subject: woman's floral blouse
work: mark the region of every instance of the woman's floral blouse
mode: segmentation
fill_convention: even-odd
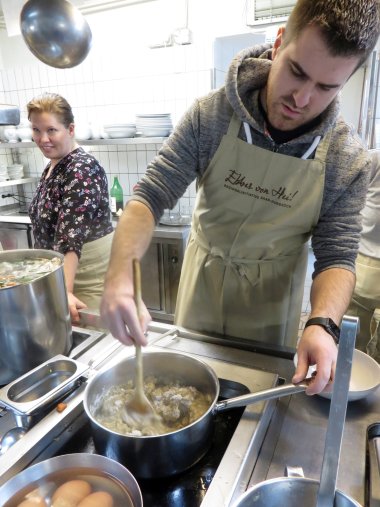
[[[70,251],[74,251],[80,259],[83,244],[100,238],[112,232],[113,228],[110,219],[108,184],[105,172],[94,157],[79,147],[62,159],[54,168],[49,178],[45,180],[50,164],[44,170],[31,203],[29,210],[35,241],[35,248],[54,250],[65,254]]]

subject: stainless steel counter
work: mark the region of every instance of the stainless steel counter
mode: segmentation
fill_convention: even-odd
[[[283,476],[285,466],[302,466],[305,476],[319,480],[321,468],[330,401],[317,396],[309,397],[302,393],[271,402],[265,411],[262,404],[247,408],[242,425],[238,427],[232,441],[202,502],[202,507],[228,506],[250,486],[266,479]],[[200,335],[184,330],[177,334],[176,327],[168,324],[153,322],[150,326],[149,336],[160,338],[154,343],[153,348],[189,353],[203,359],[217,369],[223,368],[219,374],[224,377],[226,371],[233,379],[246,383],[237,373],[235,366],[243,367],[244,375],[252,375],[249,387],[259,390],[279,376],[287,381],[291,380],[294,368],[289,350],[265,351],[256,344],[245,344],[235,341]],[[82,402],[85,383],[67,399],[68,407],[61,415],[54,410],[38,423],[0,459],[1,483],[22,468],[56,453],[69,434],[84,424]],[[363,400],[349,402],[344,432],[338,478],[338,488],[364,506],[365,492],[366,435],[368,426],[380,420],[380,389]],[[108,334],[91,347],[82,345],[72,357],[92,366],[91,376],[134,352],[131,348],[123,346]],[[256,424],[257,429],[253,436],[247,437]]]

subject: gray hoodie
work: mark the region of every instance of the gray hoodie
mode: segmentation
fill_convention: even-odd
[[[158,222],[165,208],[172,208],[194,179],[199,179],[207,168],[228,128],[233,110],[242,121],[248,122],[251,127],[253,144],[272,151],[295,157],[301,157],[309,147],[317,135],[323,135],[332,128],[332,137],[327,155],[324,194],[319,220],[312,233],[312,245],[316,259],[314,275],[323,270],[333,267],[340,267],[354,271],[361,228],[360,211],[364,205],[371,164],[369,154],[354,131],[339,115],[339,101],[337,97],[322,114],[319,125],[296,139],[277,145],[264,131],[264,119],[258,106],[260,90],[265,86],[271,65],[269,45],[260,45],[241,51],[232,62],[226,78],[225,86],[194,102],[192,106],[184,115],[169,138],[149,165],[137,189],[131,199],[140,201],[148,206]],[[240,139],[247,140],[242,125],[239,135]]]

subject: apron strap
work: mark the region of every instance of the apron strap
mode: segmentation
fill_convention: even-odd
[[[321,141],[321,136],[316,136],[310,146],[301,158],[305,160],[316,150],[315,159],[325,161],[330,142],[331,136],[331,128]],[[236,114],[233,112],[229,125],[228,129],[227,134],[232,136],[237,137],[239,133],[241,125],[241,121]],[[249,124],[247,122],[243,122],[245,132],[247,141],[248,144],[252,145],[252,136]]]
[[[327,153],[330,143],[332,132],[331,128],[319,143],[316,150],[315,156],[314,158],[319,160],[323,162],[323,163],[326,161]]]
[[[241,125],[241,121],[234,112],[233,112],[229,125],[228,129],[227,134],[234,137],[238,137]]]

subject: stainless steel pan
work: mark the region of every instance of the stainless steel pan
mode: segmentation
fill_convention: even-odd
[[[305,391],[307,382],[296,385],[288,384],[222,401],[218,401],[219,391],[219,383],[216,373],[203,361],[185,354],[170,352],[146,352],[144,356],[144,375],[153,375],[168,382],[180,381],[184,385],[196,386],[200,391],[209,395],[212,401],[206,413],[195,422],[179,430],[159,436],[135,436],[116,433],[101,425],[95,418],[96,409],[100,394],[112,386],[124,384],[129,380],[134,378],[134,357],[127,358],[111,368],[96,375],[87,386],[84,397],[84,408],[90,420],[97,451],[122,463],[138,477],[149,478],[172,475],[183,471],[195,464],[207,451],[211,442],[214,426],[214,414],[228,409]]]

